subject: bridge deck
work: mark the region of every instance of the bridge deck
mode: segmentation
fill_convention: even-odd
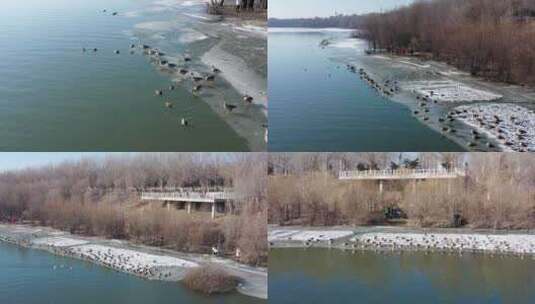
[[[460,169],[452,169],[448,170],[444,169],[416,169],[414,170],[404,169],[398,170],[379,170],[357,171],[341,171],[339,174],[339,180],[400,180],[423,179],[450,179],[462,177],[466,175],[465,171]]]
[[[141,199],[144,200],[172,201],[179,202],[189,202],[212,203],[223,202],[234,199],[234,193],[230,192],[200,192],[178,191],[168,191],[170,192],[162,191],[158,192],[152,191],[143,191],[141,195]]]

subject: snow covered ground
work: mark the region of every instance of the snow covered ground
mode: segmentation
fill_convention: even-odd
[[[350,239],[354,242],[375,247],[394,249],[425,249],[471,251],[484,251],[500,253],[527,254],[535,254],[535,235],[510,234],[502,235],[480,234],[431,233],[366,233]]]
[[[524,107],[513,104],[476,104],[474,105],[468,105],[460,106],[455,109],[458,114],[454,115],[457,119],[475,128],[500,142],[504,150],[515,151],[535,151],[535,113]]]
[[[88,243],[88,241],[70,238],[62,237],[43,237],[45,238],[40,238],[33,240],[33,243],[37,245],[43,245],[55,247],[68,247],[72,246],[83,245]]]
[[[431,99],[444,102],[460,102],[483,101],[493,101],[502,98],[501,95],[490,92],[472,88],[460,83],[448,80],[442,81],[414,81],[401,83],[401,87],[405,90],[409,90],[421,96],[429,96]]]
[[[268,241],[304,241],[326,241],[330,239],[334,240],[346,237],[353,235],[353,231],[347,230],[324,230],[326,231],[314,230],[270,230],[268,236]]]
[[[134,273],[146,269],[162,266],[176,266],[184,268],[190,268],[199,266],[197,263],[169,256],[163,256],[150,254],[138,251],[94,244],[72,247],[73,252],[78,254],[84,258],[100,263],[105,264],[113,268],[119,269]]]

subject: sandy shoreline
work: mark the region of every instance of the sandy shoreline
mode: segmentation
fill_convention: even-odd
[[[311,247],[332,248],[347,250],[372,250],[382,252],[414,251],[468,253],[506,255],[535,258],[535,234],[526,232],[499,232],[483,230],[453,229],[417,229],[393,227],[324,227],[320,228],[300,227],[280,227],[276,226],[269,229],[268,238],[271,248],[307,248]]]
[[[66,256],[94,263],[117,271],[126,273],[150,280],[175,281],[180,281],[188,269],[210,263],[218,264],[230,273],[240,278],[241,282],[237,289],[239,293],[258,298],[267,299],[267,270],[263,268],[257,268],[244,265],[223,258],[200,254],[186,254],[158,248],[139,245],[120,240],[107,240],[99,238],[78,236],[46,227],[38,227],[23,225],[12,225],[0,224],[0,240],[30,248],[44,250],[57,255]]]

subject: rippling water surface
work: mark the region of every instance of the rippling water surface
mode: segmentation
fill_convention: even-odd
[[[193,1],[107,0],[30,0],[26,1],[2,1],[0,7],[0,150],[11,150],[70,151],[74,150],[141,151],[229,151],[249,149],[247,141],[232,128],[219,107],[204,101],[212,99],[239,98],[239,94],[224,81],[217,79],[215,88],[209,89],[198,97],[191,94],[191,84],[180,85],[163,98],[156,97],[153,92],[159,88],[168,88],[175,76],[159,69],[137,49],[130,55],[130,44],[139,42],[158,47],[166,53],[170,62],[178,62],[186,52],[192,55],[191,69],[201,69],[199,56],[215,44],[216,37],[194,30],[202,20],[195,16],[203,13],[204,7]],[[190,119],[191,127],[182,129],[179,124],[181,118]],[[174,103],[174,109],[167,109],[163,104],[168,100]],[[98,48],[98,52],[82,52],[83,47],[90,49]],[[120,50],[120,55],[115,54],[113,50]],[[248,125],[243,123],[242,128],[247,129]],[[119,16],[111,15],[116,10]]]
[[[506,258],[466,254],[461,256],[455,255],[412,253],[405,253],[401,255],[386,255],[369,252],[357,252],[323,249],[276,249],[269,252],[269,300],[279,304],[294,303],[471,303],[535,303],[535,262],[529,258]]]
[[[190,303],[194,304],[215,303],[227,304],[256,303],[266,303],[260,300],[235,293],[222,296],[204,296],[185,289],[177,283],[169,282],[150,281],[113,271],[99,266],[69,258],[55,256],[42,251],[24,248],[0,242],[0,303],[21,304],[41,304],[45,303],[64,304],[78,303],[83,304],[99,303],[104,304],[131,303],[135,304],[148,303],[162,304],[171,303]]]

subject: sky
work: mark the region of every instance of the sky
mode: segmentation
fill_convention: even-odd
[[[111,153],[85,152],[59,152],[55,153],[43,152],[30,152],[26,153],[12,152],[5,152],[0,154],[0,172],[11,170],[22,169],[30,167],[36,167],[59,163],[70,160],[78,160],[87,157],[100,157]]]
[[[379,12],[396,8],[414,2],[414,0],[270,0],[269,5],[269,18],[296,18],[325,17],[332,16],[336,13],[349,14],[363,14],[373,12]]]

